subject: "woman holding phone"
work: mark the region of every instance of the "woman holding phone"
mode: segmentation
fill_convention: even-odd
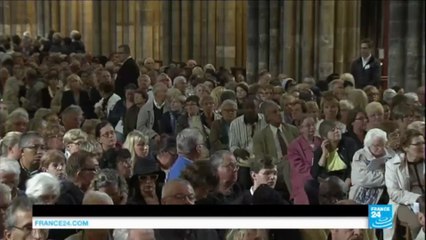
[[[324,120],[319,127],[319,133],[323,140],[321,147],[316,149],[314,153],[314,161],[311,170],[311,174],[313,178],[318,180],[325,179],[330,176],[337,176],[345,182],[348,191],[351,184],[351,163],[355,152],[357,151],[355,142],[349,138],[343,137],[340,129],[334,121]]]

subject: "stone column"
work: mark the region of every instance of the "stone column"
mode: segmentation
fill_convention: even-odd
[[[249,26],[247,30],[247,54],[246,71],[247,79],[248,83],[252,83],[257,80],[255,80],[257,74],[258,52],[258,26],[257,22],[258,16],[258,3],[254,1],[248,1],[247,18],[247,25]]]
[[[404,51],[403,47],[404,41],[404,33],[406,26],[404,23],[405,16],[406,17],[407,7],[405,3],[401,1],[390,1],[390,8],[389,41],[389,60],[388,65],[390,66],[388,69],[389,83],[389,87],[403,84],[404,72],[405,72],[404,59]]]
[[[270,1],[269,4],[269,62],[268,67],[269,65],[269,70],[273,76],[276,76],[279,72],[279,47],[280,45],[279,40],[279,36],[280,28],[279,30],[280,22],[280,3],[277,1]]]
[[[335,11],[334,13],[335,5],[335,1],[322,1],[319,5],[320,10],[319,37],[318,49],[319,53],[318,58],[318,63],[319,71],[318,73],[319,79],[324,79],[334,71],[334,33]]]
[[[258,4],[258,9],[259,13],[258,18],[258,23],[259,27],[258,32],[259,41],[258,50],[259,51],[258,56],[259,57],[258,62],[258,70],[268,69],[268,65],[269,59],[268,55],[269,51],[269,1],[259,1]]]
[[[422,45],[421,41],[423,40],[421,35],[422,33],[422,21],[424,21],[423,9],[422,5],[424,5],[424,1],[409,1],[405,2],[408,6],[407,9],[408,11],[406,25],[405,48],[405,79],[405,89],[411,91],[415,91],[420,84],[421,80],[421,71],[422,69],[420,56],[422,55]]]
[[[162,49],[163,47],[162,54],[162,58],[163,64],[169,64],[172,59],[171,48],[171,35],[172,31],[171,12],[171,2],[168,0],[164,0],[166,1],[162,1]]]

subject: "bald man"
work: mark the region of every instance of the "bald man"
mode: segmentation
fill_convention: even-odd
[[[155,240],[155,234],[153,229],[130,229],[128,235],[127,240]]]
[[[113,202],[113,201],[106,193],[98,191],[88,191],[84,196],[82,204],[85,205],[114,205]]]
[[[195,203],[195,193],[193,188],[189,182],[185,180],[179,179],[171,181],[170,181],[165,184],[162,189],[162,197],[161,201],[163,205],[194,205]]]

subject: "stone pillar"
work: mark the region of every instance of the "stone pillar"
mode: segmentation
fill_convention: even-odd
[[[279,41],[280,11],[280,3],[277,1],[270,1],[269,4],[269,13],[270,17],[269,22],[269,62],[268,67],[269,65],[269,70],[273,76],[276,76],[279,72],[279,52],[281,51],[278,51],[280,45]]]
[[[162,54],[162,58],[163,64],[169,64],[172,59],[171,49],[172,47],[171,42],[171,38],[170,38],[172,30],[171,13],[171,2],[168,0],[164,0],[166,1],[162,1],[162,15],[161,13],[162,19],[162,47],[163,49]],[[141,4],[142,0],[138,2]]]
[[[238,30],[236,28],[236,15],[235,17],[236,9],[236,1],[225,1],[224,16],[224,28],[225,26],[224,33],[224,65],[228,70],[232,67],[236,66],[235,56],[236,52],[236,35]]]
[[[258,54],[258,25],[257,21],[258,17],[258,3],[254,1],[248,1],[247,20],[247,25],[249,26],[247,30],[247,54],[246,71],[247,79],[248,83],[253,83],[256,79],[257,72]]]
[[[406,91],[413,91],[424,82],[424,13],[425,3],[421,1],[390,1],[390,8],[389,42],[389,67],[388,71],[389,81],[389,86],[399,85],[406,89]]]
[[[319,71],[318,73],[319,79],[324,79],[334,71],[334,33],[335,11],[334,13],[335,5],[335,1],[322,1],[319,5],[320,9],[319,38],[318,48],[319,53],[318,58],[318,63]]]
[[[405,52],[405,86],[406,90],[413,91],[417,89],[420,84],[421,80],[421,72],[422,68],[421,63],[422,59],[420,58],[422,51],[422,35],[422,21],[424,21],[423,9],[422,5],[424,5],[424,1],[406,1],[408,12],[406,26],[405,49],[404,54]]]
[[[269,59],[268,55],[269,51],[269,33],[268,35],[269,29],[269,1],[259,1],[258,4],[258,9],[259,13],[258,18],[258,23],[259,27],[258,32],[259,41],[258,50],[259,51],[258,55],[259,59],[258,60],[258,70],[268,69],[268,65]]]

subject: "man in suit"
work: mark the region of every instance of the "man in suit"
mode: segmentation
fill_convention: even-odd
[[[123,95],[125,94],[124,89],[128,84],[132,83],[136,85],[138,84],[137,80],[139,76],[139,68],[136,63],[134,59],[130,56],[130,47],[125,44],[118,47],[118,55],[121,62],[123,63],[117,74],[117,77],[115,81],[115,90],[116,94],[122,98],[126,97]]]
[[[149,99],[147,103],[140,109],[138,114],[137,121],[136,129],[141,131],[151,139],[155,140],[156,143],[159,143],[160,139],[159,131],[160,129],[160,121],[162,116],[165,112],[169,111],[169,107],[166,102],[167,92],[167,88],[163,83],[158,83],[153,87],[154,97]]]
[[[265,118],[268,125],[260,131],[256,133],[253,138],[253,151],[256,159],[260,159],[267,155],[273,157],[277,166],[278,174],[277,184],[275,189],[283,193],[284,198],[288,200],[291,193],[290,170],[290,166],[287,157],[287,150],[288,146],[299,134],[297,128],[284,122],[280,113],[280,109],[278,105],[271,101],[267,101],[262,104],[262,108],[264,111]]]
[[[381,69],[380,65],[380,61],[372,55],[372,49],[373,43],[369,40],[361,40],[361,57],[352,62],[351,67],[351,74],[354,76],[356,88],[362,89],[368,85],[372,85],[378,87],[380,86]]]

